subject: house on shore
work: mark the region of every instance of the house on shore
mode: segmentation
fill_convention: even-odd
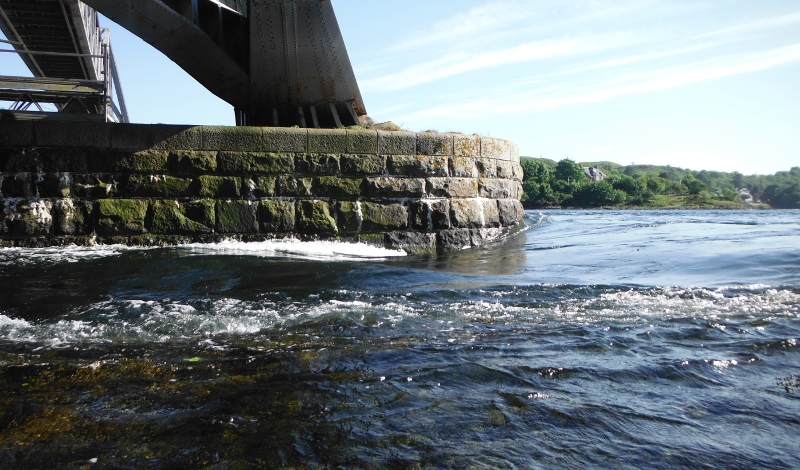
[[[583,170],[588,179],[592,181],[603,181],[606,177],[606,175],[596,167],[583,167]]]

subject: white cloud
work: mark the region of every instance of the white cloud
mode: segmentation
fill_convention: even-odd
[[[715,36],[739,36],[746,33],[763,31],[772,32],[777,28],[793,25],[800,22],[800,12],[793,12],[793,13],[755,20],[730,26],[706,33],[702,36],[708,37]]]
[[[417,50],[463,43],[478,38],[485,42],[487,37],[502,32],[510,24],[528,20],[533,14],[533,10],[527,2],[503,0],[501,1],[494,1],[481,5],[442,21],[433,26],[432,30],[423,33],[417,32],[390,48],[390,52]]]
[[[602,50],[628,45],[632,40],[630,35],[622,33],[597,36],[589,36],[537,41],[504,48],[473,53],[467,52],[459,52],[437,59],[419,63],[394,73],[374,78],[361,80],[361,86],[366,90],[376,90],[389,91],[403,89],[469,72],[508,65],[580,54],[591,54]]]
[[[688,64],[621,76],[599,83],[564,83],[520,93],[515,93],[463,104],[447,105],[425,109],[404,118],[410,120],[421,117],[462,117],[494,115],[515,114],[539,110],[554,109],[584,103],[596,103],[627,95],[661,91],[700,82],[759,71],[800,61],[800,43],[760,52],[735,54]]]

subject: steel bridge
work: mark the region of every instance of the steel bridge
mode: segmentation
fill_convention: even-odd
[[[16,96],[16,108],[29,107],[50,99],[64,115],[83,112],[119,122],[127,122],[127,114],[107,32],[97,26],[97,11],[131,31],[171,59],[211,92],[234,107],[237,125],[321,127],[332,128],[357,124],[366,111],[330,0],[0,0],[0,28],[33,74],[35,78],[0,77],[0,102]],[[87,96],[95,96],[99,101],[93,102]]]
[[[13,53],[17,53],[34,77],[0,76],[0,100],[11,103],[10,111],[18,118],[37,119],[88,119],[121,122],[127,122],[128,118],[107,29],[99,28],[97,12],[77,0],[0,0],[0,29],[7,39],[4,43],[13,46],[13,49],[3,48],[0,57]]]

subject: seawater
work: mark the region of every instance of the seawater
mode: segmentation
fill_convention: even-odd
[[[359,245],[281,241],[253,244],[227,243],[166,248],[109,247],[0,250],[0,462],[7,468],[796,468],[800,461],[800,211],[549,211],[527,213],[526,229],[490,246],[439,255],[415,256]]]

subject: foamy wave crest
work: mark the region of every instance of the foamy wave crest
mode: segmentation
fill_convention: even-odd
[[[195,254],[211,254],[257,256],[266,257],[286,257],[315,260],[357,260],[382,259],[406,256],[405,252],[401,250],[393,250],[361,243],[353,243],[326,241],[302,241],[295,239],[284,239],[259,242],[244,242],[229,240],[211,244],[183,244],[179,248]]]
[[[118,256],[127,251],[147,249],[143,247],[130,247],[123,245],[108,245],[82,246],[71,245],[60,247],[36,248],[0,248],[0,266],[9,265],[52,264],[69,263]]]

